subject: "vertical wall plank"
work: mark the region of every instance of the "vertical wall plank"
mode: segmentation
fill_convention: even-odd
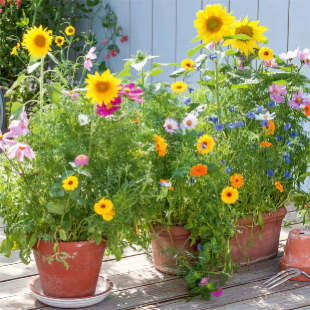
[[[192,39],[197,36],[196,28],[194,28],[193,22],[196,18],[196,14],[201,8],[201,0],[190,0],[192,1],[184,0],[178,0],[177,5],[177,30],[176,53],[176,61],[180,62],[187,57],[187,51],[192,48],[197,44],[190,43]],[[199,73],[193,73],[187,82],[191,83],[199,79]]]
[[[177,5],[176,0],[154,0],[153,3],[153,52],[154,56],[161,56],[155,61],[165,63],[170,63],[175,62],[176,46],[176,15]],[[168,76],[176,68],[172,67],[167,67],[162,74],[153,80],[163,80],[169,82],[174,81]],[[179,31],[183,31],[180,28]]]
[[[229,6],[229,0],[204,0],[204,6],[211,4],[222,4],[222,6],[227,8],[228,10]]]
[[[287,45],[288,25],[288,0],[272,0],[274,1],[266,0],[260,0],[259,11],[259,16],[260,24],[269,28],[265,33],[266,36],[269,42],[268,46],[272,48],[276,54],[286,52]]]
[[[246,0],[248,1],[240,0],[230,0],[230,9],[232,13],[236,18],[237,19],[242,19],[247,16],[251,20],[257,20],[257,18],[258,0]],[[273,1],[268,1],[271,2]]]

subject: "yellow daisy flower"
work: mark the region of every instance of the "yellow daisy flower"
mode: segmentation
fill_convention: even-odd
[[[271,61],[274,55],[274,54],[272,49],[265,47],[264,47],[260,49],[258,54],[261,59],[264,60]]]
[[[40,58],[45,57],[50,50],[50,46],[52,42],[52,40],[49,34],[45,28],[44,30],[41,25],[38,27],[35,26],[31,28],[24,34],[23,39],[23,46],[27,49],[29,54],[34,57],[36,58]]]
[[[63,190],[70,191],[74,191],[78,186],[78,178],[75,176],[71,176],[67,177],[64,181],[63,179],[63,183],[62,187],[65,189]]]
[[[55,42],[59,48],[60,47],[64,44],[64,40],[65,41],[63,36],[56,36],[55,41]]]
[[[53,36],[53,30],[48,30],[48,34],[51,36]]]
[[[215,143],[213,138],[211,136],[204,134],[198,140],[197,144],[197,148],[198,152],[202,154],[206,154],[212,151],[214,148]]]
[[[94,210],[97,214],[102,216],[106,221],[109,221],[113,219],[115,214],[114,206],[111,200],[103,198],[102,197],[94,206]]]
[[[222,9],[222,5],[218,4],[214,4],[206,6],[205,10],[201,10],[197,12],[197,18],[194,22],[194,27],[197,28],[198,33],[198,37],[206,43],[213,41],[217,43],[225,36],[231,35],[231,31],[232,31],[231,27],[234,22],[235,18],[226,12],[226,8]]]
[[[87,87],[86,85],[87,92],[86,97],[90,98],[93,103],[97,103],[100,105],[105,104],[108,109],[112,108],[111,102],[117,97],[119,92],[121,88],[121,81],[113,76],[108,68],[101,76],[97,71],[94,75],[88,74],[86,79]]]
[[[171,86],[172,91],[176,93],[177,94],[178,94],[182,93],[186,91],[188,87],[187,84],[181,81],[176,81],[178,82],[173,83]]]
[[[17,43],[16,46],[13,47],[11,53],[11,55],[17,55],[18,54],[18,50],[20,46],[20,43]]]
[[[228,204],[232,204],[236,202],[239,196],[239,194],[238,190],[232,187],[227,187],[223,189],[221,193],[221,198],[224,203]]]
[[[266,37],[262,35],[262,34],[269,29],[263,26],[258,26],[259,21],[249,21],[246,16],[242,21],[236,21],[233,26],[233,34],[236,35],[240,34],[244,34],[250,37],[250,40],[234,39],[229,39],[224,42],[223,46],[230,45],[243,53],[244,53],[247,57],[249,53],[254,53],[254,48],[259,49],[258,43],[262,43],[266,41]]]
[[[182,68],[183,68],[188,71],[190,72],[195,70],[194,66],[195,64],[195,62],[193,60],[189,59],[184,59],[181,63]]]
[[[70,25],[71,26],[66,27],[65,31],[66,35],[70,36],[75,34],[75,28],[74,27]]]

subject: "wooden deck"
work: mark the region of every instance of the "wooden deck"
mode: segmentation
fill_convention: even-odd
[[[243,267],[229,280],[224,288],[224,293],[222,297],[206,301],[196,298],[190,302],[186,302],[187,293],[185,281],[172,276],[164,275],[156,271],[149,256],[145,253],[128,250],[120,262],[116,262],[113,257],[106,257],[103,262],[101,274],[109,278],[114,284],[114,289],[111,295],[102,303],[86,309],[98,310],[102,309],[106,310],[127,309],[160,310],[193,310],[216,309],[224,310],[281,309],[291,309],[310,310],[310,283],[292,282],[287,283],[271,290],[262,287],[263,282],[278,271],[278,262],[283,250],[289,229],[282,228],[279,257],[248,267]],[[30,293],[29,284],[38,275],[34,262],[26,266],[19,261],[18,257],[15,255],[9,259],[0,256],[0,310],[37,309],[48,310],[56,308],[48,307],[38,302]],[[288,214],[287,218],[294,221],[296,227],[301,225],[292,209]]]

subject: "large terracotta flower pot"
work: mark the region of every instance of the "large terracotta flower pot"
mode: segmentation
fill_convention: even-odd
[[[195,247],[190,247],[190,231],[187,230],[180,226],[170,226],[168,232],[165,227],[161,226],[154,227],[154,232],[152,236],[152,252],[154,265],[157,270],[163,273],[173,274],[177,274],[178,272],[176,268],[177,264],[175,257],[177,255],[182,255],[186,251],[194,251]]]
[[[290,231],[288,239],[285,247],[284,254],[280,261],[280,270],[291,268],[298,268],[304,271],[310,275],[310,233],[303,231],[299,229],[294,229]],[[308,278],[301,274],[300,276],[290,279],[291,280],[307,282],[310,281]]]
[[[263,227],[259,226],[254,226],[253,221],[253,217],[249,216],[244,220],[240,218],[237,223],[237,232],[230,242],[232,260],[236,263],[240,263],[240,265],[252,264],[272,258],[277,256],[278,250],[281,227],[282,222],[287,212],[285,206],[273,212],[263,214],[263,219],[264,223]]]
[[[97,246],[95,242],[84,241],[80,242],[60,242],[56,252],[64,252],[70,255],[70,257],[65,259],[69,265],[68,270],[63,263],[59,262],[54,258],[50,264],[48,262],[48,258],[54,256],[55,252],[53,248],[55,243],[51,242],[40,241],[33,249],[36,263],[37,265],[43,290],[45,294],[52,297],[67,298],[74,298],[92,296],[95,292],[96,287],[104,253],[107,244],[104,242]]]

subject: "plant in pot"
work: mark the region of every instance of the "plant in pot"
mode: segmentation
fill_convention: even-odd
[[[24,37],[24,45],[33,59],[38,61],[32,68],[32,78],[39,82],[39,93],[35,113],[31,113],[30,118],[23,110],[14,114],[15,119],[10,122],[8,132],[0,136],[2,182],[1,189],[0,215],[3,219],[5,238],[0,247],[1,252],[9,257],[13,250],[18,250],[22,262],[29,263],[32,249],[36,260],[44,293],[49,296],[58,297],[79,297],[90,296],[94,293],[105,249],[120,260],[123,249],[137,240],[136,225],[138,218],[136,207],[140,189],[144,183],[136,153],[138,146],[136,142],[137,123],[133,122],[130,110],[126,112],[123,108],[129,100],[142,100],[140,90],[122,84],[121,80],[108,71],[87,75],[85,89],[68,89],[68,78],[61,63],[49,52],[51,40],[47,30],[42,27],[32,27]],[[56,67],[45,72],[43,64],[47,57],[56,62]],[[40,67],[40,74],[37,80],[33,74]],[[76,61],[85,61],[83,57]],[[48,73],[48,81],[44,78]]]

